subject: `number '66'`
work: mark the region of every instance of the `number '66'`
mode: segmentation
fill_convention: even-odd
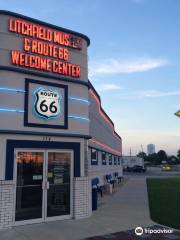
[[[43,100],[40,105],[40,110],[43,112],[47,112],[48,110],[52,113],[56,113],[57,111],[57,107],[53,104],[55,104],[55,101],[51,102],[52,103],[48,106],[46,103],[46,100]]]

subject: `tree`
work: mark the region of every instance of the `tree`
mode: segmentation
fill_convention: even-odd
[[[180,161],[180,148],[177,153],[177,157]]]
[[[167,161],[168,157],[167,159],[167,155],[165,151],[163,150],[161,150],[157,152],[157,161],[158,163],[156,164],[161,164],[163,160],[164,161]]]
[[[167,160],[169,164],[173,165],[178,164],[178,158],[175,156],[173,155],[167,158],[169,159]]]
[[[147,162],[148,160],[151,164],[156,165],[158,164],[158,160],[157,155],[158,154],[154,153],[147,156]]]
[[[144,152],[139,152],[137,155],[137,157],[140,157],[144,159],[144,161],[146,157],[146,153]]]

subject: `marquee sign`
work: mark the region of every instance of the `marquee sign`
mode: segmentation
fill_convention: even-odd
[[[46,119],[48,119],[56,117],[61,113],[61,97],[58,92],[50,89],[45,89],[39,88],[35,93],[36,98],[35,102],[34,109],[37,115]]]
[[[79,64],[71,63],[69,59],[71,54],[72,50],[76,51],[80,51],[82,48],[82,40],[81,38],[71,34],[59,31],[37,24],[17,18],[9,18],[8,28],[9,32],[20,35],[21,36],[23,49],[22,50],[14,50],[14,49],[10,51],[11,61],[12,64],[18,66],[47,72],[54,73],[71,77],[76,78],[80,78],[81,74],[81,67]]]

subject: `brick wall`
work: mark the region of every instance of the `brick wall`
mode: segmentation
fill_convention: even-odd
[[[74,217],[75,219],[79,219],[86,218],[90,216],[92,212],[92,208],[91,185],[88,177],[77,177],[79,178],[74,178],[74,195],[73,193],[74,201],[74,207],[73,205],[74,213]]]
[[[14,191],[14,186],[13,181],[0,181],[0,229],[7,228],[11,227],[13,222],[13,215]]]
[[[92,212],[92,205],[91,186],[90,181],[88,177],[77,177],[79,178],[74,178],[74,184],[73,199],[74,205],[73,207],[74,211],[73,216],[75,219],[79,219],[86,218],[90,216]],[[0,230],[5,228],[9,228],[12,227],[13,223],[13,219],[14,191],[14,185],[13,181],[0,181]]]

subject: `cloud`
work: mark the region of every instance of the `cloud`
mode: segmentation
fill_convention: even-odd
[[[172,91],[166,91],[150,90],[140,90],[134,91],[129,89],[125,89],[129,91],[127,92],[122,91],[120,96],[119,97],[120,99],[131,100],[137,99],[154,98],[171,97],[180,96],[180,90]],[[179,104],[178,107],[176,108],[179,108]]]
[[[122,89],[119,85],[113,84],[104,84],[100,85],[97,85],[96,88],[97,90],[102,92],[105,91],[103,92],[108,91],[114,91]]]
[[[111,58],[113,59],[108,59],[97,62],[95,62],[90,64],[90,76],[105,76],[110,75],[129,74],[141,72],[144,72],[161,67],[162,67],[168,64],[168,62],[166,59],[156,58],[141,58],[126,60],[122,60]]]
[[[176,96],[180,95],[180,90],[178,91],[167,91],[167,92],[152,90],[148,90],[146,91],[139,91],[135,93],[136,96],[140,98],[154,98],[163,97],[172,96]]]

